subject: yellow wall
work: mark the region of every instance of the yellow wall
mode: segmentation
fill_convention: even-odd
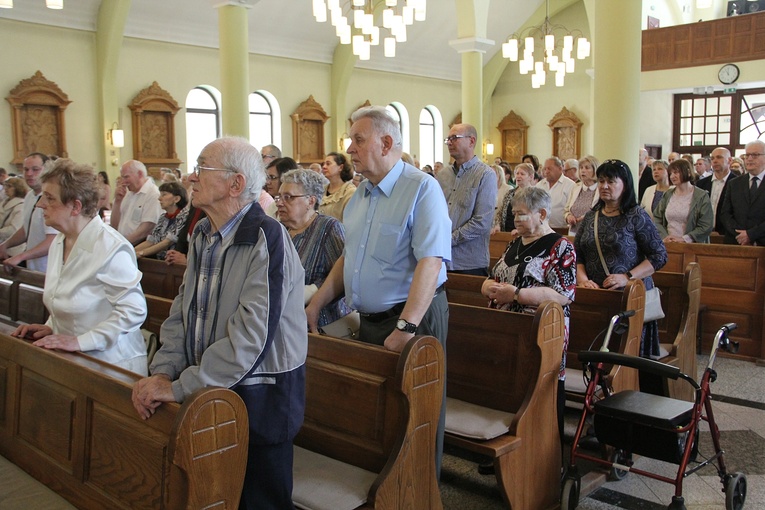
[[[24,50],[0,52],[0,90],[6,94],[22,80],[32,76],[39,68],[49,80],[57,83],[72,101],[66,112],[67,144],[71,158],[100,167],[99,145],[101,137],[97,104],[94,41],[95,33],[5,20],[0,20],[0,47]],[[218,50],[130,38],[125,38],[118,68],[118,85],[121,125],[125,132],[125,148],[120,151],[119,159],[124,162],[132,157],[131,111],[126,107],[138,92],[156,80],[183,108],[188,90],[202,84],[220,88]],[[355,69],[347,102],[348,113],[368,99],[374,104],[386,104],[395,100],[405,105],[410,115],[412,153],[419,152],[418,124],[420,110],[429,103],[441,110],[445,127],[460,110],[460,83],[456,82]],[[250,54],[250,90],[268,90],[278,99],[281,110],[282,134],[282,150],[287,155],[292,154],[292,123],[290,115],[310,94],[329,112],[331,94],[330,85],[331,66],[327,64]],[[12,158],[12,137],[9,104],[5,100],[0,105],[0,166],[7,166]],[[186,135],[184,109],[176,117],[176,139],[178,158],[186,160]],[[327,123],[325,131],[326,151],[337,150],[337,142]],[[107,169],[114,175],[118,168],[112,167]]]
[[[537,89],[532,89],[530,75],[519,75],[517,62],[509,62],[495,90],[492,100],[489,136],[495,144],[495,156],[501,155],[501,136],[496,127],[511,110],[523,118],[529,126],[527,151],[537,155],[541,160],[552,154],[552,132],[548,126],[552,118],[564,107],[576,114],[584,124],[582,130],[582,155],[590,154],[592,145],[590,130],[591,118],[590,90],[593,82],[585,71],[592,66],[590,57],[582,61],[577,60],[575,73],[566,75],[564,87],[555,87],[554,74],[548,73],[547,84]],[[554,24],[562,24],[570,29],[579,28],[590,38],[587,18],[583,4],[579,3],[563,11],[551,20]]]

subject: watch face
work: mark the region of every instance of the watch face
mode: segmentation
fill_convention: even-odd
[[[718,77],[721,83],[726,84],[730,84],[734,83],[738,80],[740,72],[739,68],[733,64],[726,64],[720,69],[718,73]]]

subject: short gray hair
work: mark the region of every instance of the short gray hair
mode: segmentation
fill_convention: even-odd
[[[259,152],[246,138],[225,136],[210,143],[219,145],[221,166],[243,175],[246,181],[246,186],[241,197],[242,202],[250,202],[258,200],[266,179],[265,167]]]
[[[543,209],[548,212],[548,217],[551,210],[551,198],[548,192],[544,189],[533,186],[530,187],[522,188],[517,190],[514,195],[512,202],[513,207],[520,204],[524,205],[532,212],[537,212]]]
[[[324,194],[325,188],[329,182],[323,175],[311,170],[301,169],[296,169],[285,172],[282,176],[280,180],[282,184],[297,184],[301,186],[305,194],[315,197],[317,206],[320,204]]]
[[[370,118],[373,128],[379,135],[387,135],[391,137],[393,142],[393,146],[397,148],[402,148],[402,137],[399,123],[392,117],[385,107],[379,106],[370,106],[360,108],[353,113],[351,117],[352,122],[354,123],[363,118]]]
[[[577,159],[571,158],[566,160],[565,159],[565,164],[568,164],[570,168],[571,167],[578,169],[579,167],[579,162]]]

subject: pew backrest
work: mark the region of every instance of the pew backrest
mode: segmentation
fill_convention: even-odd
[[[199,391],[182,404],[168,403],[161,405],[149,420],[140,419],[131,402],[132,386],[139,376],[79,353],[66,353],[41,349],[26,341],[6,336],[10,326],[3,326],[0,346],[0,453],[81,509],[158,509],[211,508],[218,505],[236,509],[242,486],[248,446],[248,421],[246,409],[239,396],[231,390],[212,388]]]
[[[186,265],[181,265],[175,264],[169,265],[161,260],[145,258],[138,258],[138,269],[142,272],[141,283],[144,293],[173,300],[177,295],[184,276]]]
[[[296,446],[378,474],[369,491],[365,508],[388,509],[407,508],[442,509],[435,469],[435,433],[440,413],[444,378],[444,363],[443,350],[435,338],[428,336],[414,337],[400,354],[370,344],[309,333],[308,353],[306,364],[306,406],[304,424],[295,440]]]

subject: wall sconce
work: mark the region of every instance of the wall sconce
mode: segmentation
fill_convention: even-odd
[[[485,146],[485,153],[488,155],[493,155],[494,153],[494,145],[491,141],[487,140],[486,139]]]
[[[118,148],[124,147],[124,131],[118,128],[118,124],[114,121],[112,128],[108,133],[108,139],[113,147]]]
[[[46,6],[50,9],[54,9],[58,10],[63,9],[63,0],[46,0]]]
[[[351,143],[351,139],[347,133],[343,133],[340,138],[339,141],[339,145],[340,149],[344,152],[346,152],[349,147]]]

